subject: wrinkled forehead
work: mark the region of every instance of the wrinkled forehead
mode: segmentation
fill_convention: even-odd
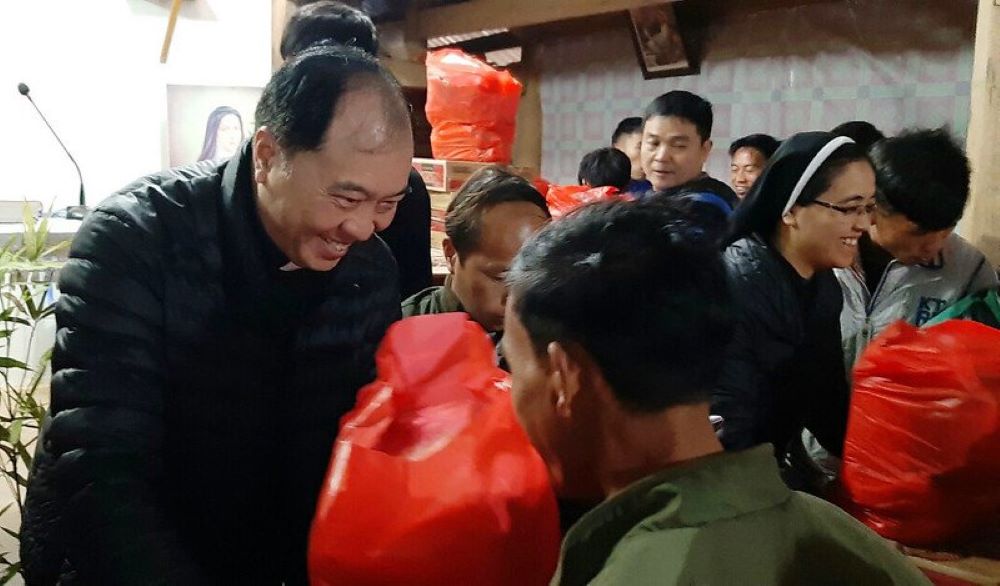
[[[504,202],[491,207],[483,213],[480,223],[479,240],[476,251],[493,262],[509,265],[526,241],[538,230],[550,220],[539,207],[529,202]]]

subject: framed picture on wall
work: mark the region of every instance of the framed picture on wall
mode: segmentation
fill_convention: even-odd
[[[689,75],[698,73],[698,64],[693,62],[671,2],[630,9],[628,13],[630,29],[638,60],[645,79]]]
[[[204,160],[220,160],[230,158],[239,147],[243,140],[252,134],[254,127],[254,109],[263,89],[254,87],[203,86],[187,85],[167,85],[167,117],[168,165],[172,167]]]

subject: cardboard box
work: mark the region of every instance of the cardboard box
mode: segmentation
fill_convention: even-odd
[[[449,192],[458,190],[475,171],[492,164],[473,162],[418,158],[414,158],[412,162],[413,166],[423,178],[428,190]]]

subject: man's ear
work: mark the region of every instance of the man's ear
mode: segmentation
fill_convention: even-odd
[[[445,237],[442,242],[442,249],[448,265],[450,274],[455,274],[455,267],[459,261],[458,254],[450,238]]]
[[[791,227],[797,227],[797,211],[802,208],[797,207],[799,206],[794,206],[791,210],[781,216],[781,222],[785,225]]]
[[[262,126],[255,131],[252,141],[253,143],[252,154],[253,160],[254,182],[267,185],[268,174],[273,167],[278,164],[281,151],[276,139],[273,134],[266,126]]]
[[[703,167],[706,163],[713,147],[713,143],[711,139],[706,139],[701,146],[702,151]]]
[[[582,352],[573,351],[559,342],[550,342],[546,349],[550,370],[549,374],[555,395],[555,410],[558,416],[569,418],[578,399],[583,385],[583,375],[586,365],[581,362]]]

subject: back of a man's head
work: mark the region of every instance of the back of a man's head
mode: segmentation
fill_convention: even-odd
[[[551,217],[544,197],[525,179],[500,166],[490,166],[479,170],[469,178],[456,194],[448,206],[445,219],[445,231],[460,258],[464,258],[478,249],[483,228],[482,222],[484,214],[495,206],[506,203],[527,203],[537,206],[546,218]]]
[[[351,90],[373,90],[381,99],[373,102],[371,108],[381,108],[389,132],[384,134],[388,140],[394,132],[410,132],[409,107],[395,78],[370,55],[352,47],[342,46],[321,46],[308,49],[288,60],[274,73],[262,92],[255,114],[257,128],[266,127],[274,136],[281,147],[291,155],[297,152],[319,150],[342,97]]]
[[[623,137],[642,132],[642,117],[628,117],[621,120],[616,127],[611,138],[611,145],[616,146]]]
[[[963,213],[969,195],[970,165],[962,148],[945,129],[921,129],[906,131],[897,136],[880,141],[870,150],[876,173],[876,200],[881,212],[900,213],[922,229],[929,232],[947,229],[956,225]]]
[[[353,46],[373,56],[378,54],[378,42],[376,28],[371,19],[363,12],[339,2],[331,0],[321,0],[303,5],[294,11],[285,27],[280,44],[281,58],[286,59],[315,45],[338,45]]]
[[[696,94],[682,90],[674,90],[661,95],[652,101],[645,110],[644,121],[657,117],[675,117],[689,122],[695,126],[702,142],[710,140],[713,123],[713,113],[711,103]]]
[[[699,235],[683,208],[670,202],[609,202],[586,206],[547,226],[523,246],[508,275],[514,312],[526,330],[537,353],[543,354],[552,341],[566,346],[579,345],[595,361],[623,408],[636,413],[658,412],[673,406],[707,402],[717,375],[719,359],[731,335],[731,300],[719,251]]]
[[[885,139],[885,136],[879,129],[869,122],[865,121],[849,121],[832,128],[831,133],[840,136],[844,136],[852,139],[867,152],[878,142]]]
[[[578,171],[578,183],[594,187],[610,186],[623,191],[631,180],[631,161],[625,153],[615,147],[604,147],[587,153],[582,159]]]

